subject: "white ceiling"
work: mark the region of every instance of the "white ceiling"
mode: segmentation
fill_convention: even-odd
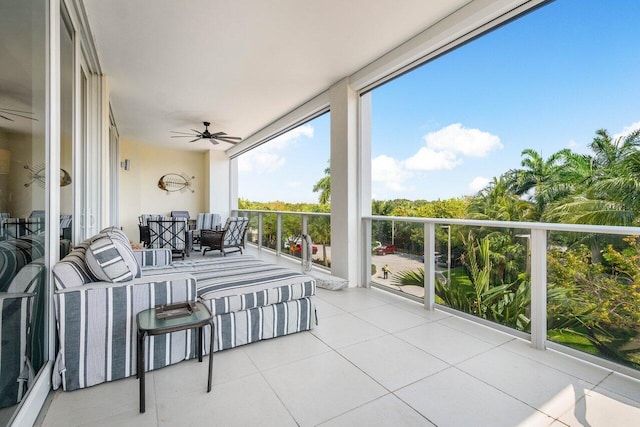
[[[188,144],[188,139],[172,139],[170,131],[202,130],[202,121],[212,121],[211,131],[224,131],[231,135],[246,138],[345,77],[350,75],[463,6],[470,0],[215,0],[84,0],[85,5],[103,73],[108,76],[111,103],[121,137],[149,144],[184,149],[207,149],[212,146],[206,140]],[[221,144],[218,149],[227,149],[231,145]]]

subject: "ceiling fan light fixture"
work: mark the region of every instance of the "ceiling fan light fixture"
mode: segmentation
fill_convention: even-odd
[[[243,139],[239,137],[233,137],[229,136],[224,132],[209,133],[208,128],[212,123],[204,121],[203,124],[205,126],[205,130],[202,132],[192,129],[193,133],[180,132],[176,131],[171,131],[172,133],[181,134],[179,135],[173,135],[172,138],[183,137],[187,137],[196,138],[188,142],[193,142],[202,139],[208,139],[213,145],[217,145],[220,142],[226,142],[231,144],[235,144]]]

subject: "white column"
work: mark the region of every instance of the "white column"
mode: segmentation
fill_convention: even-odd
[[[230,214],[230,210],[232,209],[230,196],[232,192],[232,187],[230,184],[230,179],[231,161],[224,151],[209,150],[208,159],[208,187],[208,192],[206,201],[208,212],[221,214],[223,223]]]
[[[359,104],[359,164],[360,166],[358,175],[360,195],[358,199],[360,204],[359,209],[361,216],[370,216],[372,212],[371,207],[371,93],[369,92],[360,97]],[[359,220],[360,234],[361,235],[359,251],[361,255],[360,277],[358,279],[358,285],[368,287],[371,281],[371,266],[372,244],[371,246],[372,222],[369,220],[363,222]]]
[[[359,226],[358,203],[358,156],[357,121],[358,97],[356,92],[348,85],[348,79],[345,78],[330,88],[331,131],[331,219],[332,253],[341,255],[332,259],[331,271],[334,275],[348,279],[350,287],[367,284],[358,282],[358,232]]]

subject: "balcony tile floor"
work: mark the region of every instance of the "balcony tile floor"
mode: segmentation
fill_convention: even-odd
[[[335,292],[319,289],[317,300],[319,324],[315,330],[215,353],[213,391],[206,394],[206,362],[188,361],[150,373],[147,377],[146,414],[138,414],[138,384],[135,377],[72,392],[56,392],[41,425],[47,426],[113,425],[154,426],[220,425],[225,426],[273,425],[332,426],[518,426],[640,426],[640,382],[550,350],[542,352],[533,349],[524,341],[440,311],[427,312],[418,304],[378,290],[354,288]]]

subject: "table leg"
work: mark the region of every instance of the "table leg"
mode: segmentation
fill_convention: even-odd
[[[138,331],[138,375],[140,383],[139,385],[139,389],[140,397],[139,395],[140,405],[140,413],[145,413],[145,360],[144,343],[145,333]]]
[[[198,358],[199,362],[202,362],[203,344],[203,328],[201,327],[199,328],[198,329],[198,342],[197,340],[198,348]]]
[[[209,362],[208,383],[207,392],[211,392],[212,382],[212,376],[213,362],[214,340],[215,335],[214,330],[215,327],[213,321],[211,323],[211,334],[210,341],[209,358]]]

